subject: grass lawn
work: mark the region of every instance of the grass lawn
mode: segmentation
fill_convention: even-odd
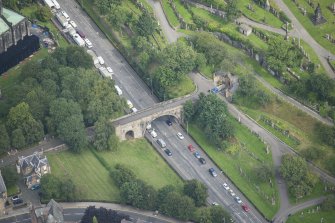
[[[236,145],[240,148],[236,153],[231,153],[218,151],[214,145],[209,142],[201,129],[194,124],[189,124],[189,132],[196,141],[223,171],[260,211],[265,216],[269,219],[273,217],[279,208],[279,204],[278,191],[276,186],[272,187],[267,182],[263,183],[256,180],[255,172],[254,169],[263,163],[272,167],[272,159],[271,154],[266,154],[265,145],[244,126],[239,124],[237,121],[233,120],[233,124],[236,130],[235,136],[237,141]],[[275,205],[272,205],[271,198],[275,198]],[[240,174],[240,167],[243,173],[244,174]],[[274,179],[272,175],[272,183]]]
[[[181,2],[180,0],[175,0],[173,1],[176,7],[176,9],[183,18],[184,19],[186,23],[191,24],[193,24],[192,16],[188,10],[187,10]]]
[[[182,78],[182,79],[178,84],[177,86],[173,86],[168,89],[167,92],[166,100],[168,99],[177,98],[191,93],[195,91],[196,87],[192,80],[187,76],[186,76]]]
[[[237,3],[238,8],[241,10],[242,14],[251,19],[257,22],[264,23],[277,28],[281,28],[283,24],[283,22],[278,18],[271,13],[258,6],[256,3],[252,4],[254,11],[249,10],[248,8],[248,4],[252,3],[254,1],[244,0],[238,0]],[[274,5],[273,4],[272,1],[270,4]]]
[[[64,151],[57,153],[50,153],[47,155],[51,166],[52,174],[61,177],[70,177],[81,192],[79,200],[89,200],[93,201],[104,200],[112,202],[119,202],[120,198],[119,189],[117,188],[109,174],[109,171],[104,167],[93,153],[89,150],[79,154],[74,154],[69,151]],[[135,172],[136,176],[158,189],[169,184],[175,185],[178,189],[182,187],[182,181],[179,177],[165,162],[148,143],[146,140],[143,139],[137,140],[122,142],[118,151],[114,152],[105,152],[97,153],[112,167],[119,162],[129,167]]]
[[[333,210],[327,211],[323,211],[322,209],[318,211],[316,211],[317,207],[316,206],[312,206],[296,213],[296,214],[289,216],[287,221],[285,222],[290,223],[302,223],[300,222],[309,223],[320,223],[318,222],[327,223],[333,223],[335,219],[335,211]],[[312,210],[314,210],[314,214],[313,212]]]
[[[335,54],[335,45],[325,38],[325,35],[328,34],[332,35],[334,39],[335,33],[335,24],[333,23],[334,19],[334,16],[328,7],[334,2],[333,0],[311,1],[316,3],[320,3],[321,9],[323,16],[327,19],[326,23],[316,26],[313,23],[310,19],[314,13],[315,7],[316,9],[316,4],[313,9],[308,3],[308,1],[302,0],[298,0],[296,1],[299,5],[307,10],[307,14],[308,15],[304,16],[299,9],[292,0],[284,0],[285,4],[289,7],[292,12],[299,21],[316,41],[326,49]]]
[[[179,21],[172,8],[168,1],[169,0],[162,0],[161,3],[162,3],[162,7],[167,18],[171,26],[175,27],[175,28],[179,26],[180,26],[180,25]]]
[[[20,189],[19,189],[18,185],[13,185],[15,186],[8,187],[7,190],[7,196],[9,197],[17,194],[20,193]]]
[[[125,141],[120,144],[120,148],[115,152],[99,152],[98,155],[102,157],[112,168],[118,163],[123,164],[127,166],[133,170],[137,177],[141,179],[158,189],[166,185],[172,184],[178,188],[181,188],[183,184],[181,178],[173,171],[159,154],[153,148],[145,139],[136,139],[138,140]]]

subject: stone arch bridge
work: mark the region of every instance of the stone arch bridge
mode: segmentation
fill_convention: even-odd
[[[139,138],[143,137],[146,129],[147,124],[156,119],[163,116],[168,115],[173,116],[180,120],[182,119],[182,108],[184,103],[188,100],[193,100],[196,96],[195,94],[190,96],[186,96],[182,98],[174,99],[156,104],[152,107],[137,111],[136,113],[132,113],[119,118],[112,121],[116,134],[119,138],[122,141],[127,139],[126,136],[127,133],[132,132],[134,137],[135,138]]]

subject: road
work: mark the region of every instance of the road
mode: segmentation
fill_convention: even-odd
[[[149,89],[136,73],[130,66],[119,52],[115,48],[96,25],[85,12],[82,11],[81,8],[75,0],[58,0],[60,5],[67,13],[74,22],[78,25],[78,29],[80,29],[93,44],[93,51],[95,51],[98,56],[102,56],[105,62],[106,66],[110,66],[113,70],[115,74],[114,74],[113,78],[118,86],[121,86],[122,91],[124,97],[130,99],[137,108],[141,109],[149,107],[155,104],[159,100],[153,95]]]
[[[203,182],[207,186],[209,195],[208,199],[208,203],[216,202],[221,205],[227,210],[240,222],[252,223],[267,222],[239,191],[227,177],[223,174],[221,174],[219,169],[194,142],[180,125],[176,119],[173,119],[173,125],[169,127],[166,123],[167,117],[161,117],[151,122],[152,127],[154,128],[158,135],[155,139],[147,132],[146,132],[145,136],[156,149],[183,179],[197,179]],[[249,213],[245,212],[229,193],[222,185],[223,183],[227,183],[229,186],[242,201],[247,204],[252,209]],[[206,161],[206,164],[202,165],[194,155],[187,148],[188,144],[192,144]],[[167,156],[164,151],[155,141],[160,138],[166,142],[166,147],[172,152],[172,156]],[[212,167],[215,169],[219,176],[215,177],[211,176],[208,170]],[[176,136],[177,132],[181,132],[185,137],[182,141]]]

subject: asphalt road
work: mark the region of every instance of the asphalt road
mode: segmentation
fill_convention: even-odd
[[[114,72],[113,78],[116,84],[121,87],[123,93],[123,97],[130,99],[137,109],[141,109],[149,107],[159,101],[155,96],[151,95],[151,91],[149,89],[130,66],[119,52],[115,48],[101,31],[85,12],[80,7],[75,0],[60,0],[58,1],[63,11],[64,9],[72,20],[76,23],[78,27],[93,44],[92,50],[99,56],[102,56],[105,62],[105,66],[110,66]]]
[[[155,139],[147,132],[146,132],[145,136],[157,150],[178,173],[183,179],[197,179],[203,182],[208,188],[208,195],[209,193],[208,202],[211,203],[216,202],[224,206],[226,210],[230,211],[239,222],[252,223],[266,222],[266,221],[230,181],[227,177],[223,175],[217,167],[213,163],[186,133],[175,118],[171,127],[166,124],[167,117],[162,117],[155,120],[151,123],[153,128],[155,129],[158,135]],[[252,210],[247,213],[241,208],[241,204],[238,204],[230,194],[229,192],[224,189],[222,185],[223,183],[227,183],[232,190],[240,197],[243,202],[247,204]],[[206,164],[202,165],[194,155],[189,151],[187,147],[191,143],[206,161]],[[166,147],[172,152],[172,156],[167,156],[162,148],[157,144],[156,140],[160,138],[163,139],[167,145]],[[212,166],[218,174],[218,176],[214,177],[209,174],[209,170]],[[182,140],[177,137],[177,132],[181,132],[185,138]]]

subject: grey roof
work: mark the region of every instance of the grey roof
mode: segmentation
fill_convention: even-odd
[[[1,174],[1,171],[0,174],[0,193],[3,193],[7,191],[5,183]]]
[[[63,209],[55,200],[51,199],[49,203],[47,204],[48,205],[46,206],[50,208],[48,213],[52,215],[54,220],[57,220],[53,222],[62,223],[64,222],[63,215]]]
[[[8,9],[4,8],[3,9],[3,15],[7,21],[13,25],[14,26],[19,23],[24,19],[24,17],[17,13]],[[9,30],[9,26],[6,23],[1,17],[0,20],[0,34],[1,34]]]

